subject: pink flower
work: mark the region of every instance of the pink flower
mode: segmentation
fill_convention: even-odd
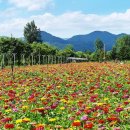
[[[13,110],[14,112],[18,112],[18,109],[14,107]]]
[[[83,121],[87,121],[88,119],[89,118],[85,115],[81,117],[82,122]]]
[[[116,109],[116,112],[120,112],[123,111],[123,108],[119,107]]]

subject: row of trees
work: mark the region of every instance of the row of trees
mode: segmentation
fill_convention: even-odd
[[[23,54],[24,54],[27,62],[29,60],[29,56],[32,54],[36,56],[41,55],[51,55],[67,57],[71,57],[88,58],[89,61],[94,61],[113,60],[117,59],[122,60],[129,60],[130,58],[130,36],[128,35],[126,35],[118,39],[115,45],[112,49],[111,51],[105,51],[105,43],[104,43],[99,39],[98,38],[95,42],[95,52],[85,51],[86,52],[79,51],[75,51],[73,47],[70,45],[68,45],[62,50],[59,49],[54,46],[50,45],[46,43],[42,43],[41,40],[40,33],[40,29],[37,28],[34,21],[30,22],[32,23],[27,23],[27,24],[24,29],[24,34],[25,40],[23,40],[11,37],[1,37],[0,40],[0,54],[4,54],[3,53],[7,55],[7,59],[11,59],[12,57],[12,53],[17,54],[16,57],[17,64],[20,65]]]
[[[117,59],[122,60],[126,60],[130,59],[130,36],[128,35],[126,35],[118,39],[117,40],[117,41],[115,45],[112,49],[111,51],[107,51],[106,53],[105,48],[105,43],[104,43],[99,39],[98,38],[95,42],[95,48],[96,48],[95,52],[90,52],[88,51],[84,52],[80,52],[82,51],[75,52],[72,46],[68,46],[63,50],[58,51],[57,55],[72,56],[83,57],[87,57],[89,60],[100,61],[107,59],[108,60],[113,60]],[[24,29],[24,34],[25,38],[28,43],[39,42],[41,42],[40,31],[41,30],[36,28],[38,27],[36,26],[34,21],[31,21],[33,22],[27,24]]]

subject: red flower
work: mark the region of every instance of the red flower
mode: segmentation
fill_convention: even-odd
[[[35,128],[32,129],[35,130],[44,130],[44,127],[43,126],[39,126]]]
[[[124,104],[127,105],[130,103],[127,101],[125,101]]]
[[[123,108],[119,107],[117,109],[116,107],[116,112],[120,112],[123,111]]]
[[[7,118],[9,117],[1,119],[1,122],[5,123],[13,120],[11,119],[13,118]]]
[[[109,112],[109,108],[108,107],[104,107],[106,108],[103,108],[104,113],[107,114]]]
[[[117,84],[118,89],[119,88],[122,88],[124,86],[121,84]]]
[[[89,118],[88,120],[90,121],[94,121],[96,119],[94,118]]]
[[[78,121],[74,121],[72,125],[73,126],[80,126],[81,125],[80,121],[76,120]]]
[[[107,119],[109,122],[114,121],[119,121],[119,119],[116,115],[112,115],[108,118]]]
[[[5,107],[4,105],[4,109],[8,109],[10,107],[6,105]]]
[[[77,116],[81,114],[81,111],[79,111],[77,112],[76,113]]]
[[[51,105],[51,109],[55,109],[57,106],[58,105],[55,104]]]
[[[84,113],[89,114],[92,112],[90,109],[86,109],[85,108]]]
[[[93,128],[93,123],[91,122],[87,122],[84,126],[84,128],[91,129]]]
[[[97,122],[100,124],[104,124],[105,122],[105,120],[101,119]]]
[[[40,113],[45,114],[45,111],[44,113],[45,109],[43,108],[37,108],[36,110]]]
[[[4,128],[5,126],[5,129],[13,129],[14,128],[14,124],[5,124]]]

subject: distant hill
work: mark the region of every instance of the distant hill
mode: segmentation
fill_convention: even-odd
[[[51,34],[47,32],[43,31],[41,31],[41,40],[44,42],[46,42],[50,44],[51,45],[53,45],[60,49],[62,49],[68,44],[72,44],[75,50],[78,51],[84,51],[88,50],[93,51],[95,50],[95,42],[97,38],[101,39],[105,44],[106,48],[106,50],[111,50],[113,46],[116,42],[117,38],[121,37],[128,34],[122,33],[117,35],[106,31],[95,31],[85,35],[77,35],[70,38],[65,38],[65,39],[58,37],[54,36]],[[23,39],[25,38],[20,38]]]
[[[104,42],[106,46],[106,50],[111,50],[113,46],[116,42],[117,38],[122,37],[120,36],[127,35],[123,33],[121,34],[116,35],[105,31],[95,31],[85,35],[77,35],[72,37],[68,39],[63,39],[52,35],[46,32],[42,31],[41,32],[42,41],[47,42],[52,45],[54,45],[59,48],[62,49],[68,44],[72,44],[75,50],[79,51],[83,51],[87,50],[94,51],[95,49],[95,42],[97,38],[99,38]]]
[[[66,46],[67,42],[66,40],[52,35],[44,31],[41,31],[41,40],[44,42],[46,42],[59,48],[62,49]]]

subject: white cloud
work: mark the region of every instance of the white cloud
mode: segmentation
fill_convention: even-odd
[[[130,10],[125,11],[127,12],[121,13],[115,13],[117,12],[107,15],[87,14],[85,14],[81,12],[71,12],[65,13],[61,15],[56,16],[50,13],[46,13],[42,15],[40,15],[32,16],[26,19],[24,18],[15,18],[7,22],[2,22],[4,23],[0,24],[0,35],[10,35],[11,33],[18,37],[19,36],[21,37],[23,33],[23,29],[27,22],[28,22],[34,19],[36,23],[36,24],[41,30],[46,31],[53,34],[54,35],[62,37],[69,37],[78,34],[84,34],[88,33],[92,31],[98,30],[109,31],[113,33],[129,33],[130,35]]]
[[[14,35],[12,36],[21,37],[23,36],[23,29],[24,25],[28,22],[24,19],[14,19],[10,20],[0,24],[0,35],[5,36],[11,36],[12,33]]]
[[[18,11],[17,12],[15,8],[7,8],[7,9],[0,11],[0,19],[5,20],[9,18],[11,18],[15,16],[16,16],[16,15]]]
[[[12,5],[13,3],[16,7],[20,8],[24,8],[30,11],[38,10],[43,9],[45,9],[49,7],[54,5],[53,0],[8,0]]]

